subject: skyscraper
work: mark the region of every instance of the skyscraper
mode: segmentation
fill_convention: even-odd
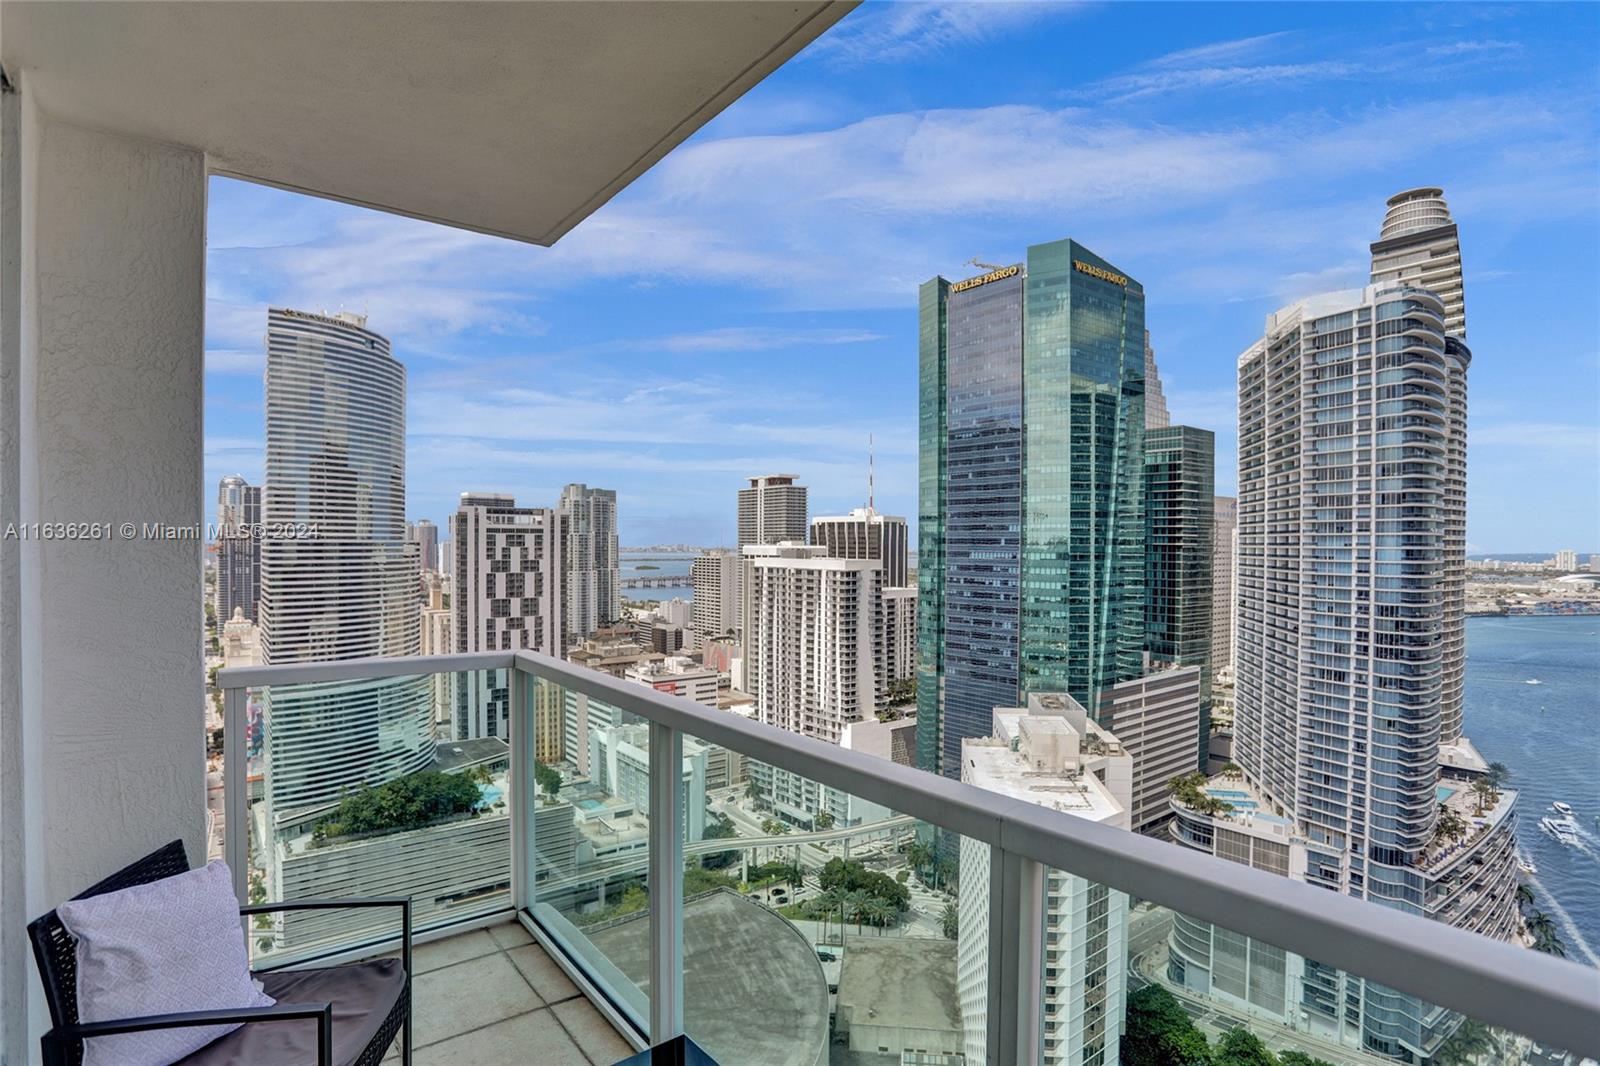
[[[1153,348],[1151,344],[1149,330],[1144,333],[1145,355],[1145,427],[1147,431],[1170,426],[1170,416],[1165,399]]]
[[[562,557],[565,568],[566,626],[565,640],[573,645],[586,638],[602,626],[618,620],[621,614],[617,512],[617,499],[615,490],[592,488],[582,484],[569,484],[564,488],[559,506],[564,516]]]
[[[739,624],[739,589],[741,562],[739,553],[722,549],[715,549],[703,553],[692,561],[690,574],[693,592],[690,627],[703,636],[720,636],[736,629]]]
[[[1231,679],[1235,668],[1234,653],[1234,582],[1237,498],[1217,495],[1214,499],[1213,521],[1212,610],[1212,645],[1211,658],[1214,675],[1225,671]]]
[[[558,657],[566,652],[562,590],[566,570],[562,556],[562,515],[549,508],[519,508],[511,495],[464,492],[451,523],[450,543],[457,554],[451,608],[457,652],[527,649]],[[452,740],[468,740],[487,736],[508,737],[510,683],[503,670],[458,675],[454,702]]]
[[[1378,241],[1371,243],[1371,282],[1385,288],[1403,284],[1432,291],[1444,304],[1444,333],[1466,340],[1466,326],[1463,275],[1458,232],[1440,188],[1423,187],[1406,190],[1389,198]]]
[[[405,540],[405,367],[391,355],[389,340],[367,328],[364,316],[346,312],[331,316],[274,307],[268,313],[266,388],[266,475],[262,519],[271,527],[303,523],[309,535],[263,539],[260,620],[263,664],[413,655],[420,649],[418,550]],[[434,755],[429,679],[425,677],[303,684],[265,694],[265,795],[276,818],[295,808],[334,802],[346,792],[425,768]]]
[[[956,283],[937,277],[920,287],[918,763],[951,776],[958,774],[962,739],[988,735],[995,706],[1013,706],[1030,692],[1067,692],[1086,706],[1097,706],[1102,687],[1140,674],[1144,641],[1143,569],[1144,303],[1141,285],[1076,242],[1065,240],[1029,247],[1026,261]]]
[[[738,491],[737,545],[741,549],[748,544],[774,544],[785,541],[804,543],[806,535],[807,488],[796,483],[796,474],[773,474],[749,478],[749,486]]]
[[[217,522],[219,529],[224,530],[252,527],[261,521],[261,487],[250,485],[241,475],[229,475],[220,480],[218,489],[217,512]]]
[[[1185,831],[1185,842],[1277,833],[1274,864],[1308,882],[1504,939],[1517,929],[1513,791],[1497,790],[1493,802],[1471,799],[1459,775],[1487,769],[1449,721],[1451,482],[1450,442],[1455,431],[1454,381],[1466,375],[1466,346],[1443,332],[1446,303],[1430,291],[1390,283],[1309,298],[1269,316],[1264,337],[1239,358],[1238,648],[1234,759],[1244,770],[1243,792],[1286,821],[1282,826],[1250,824]],[[1409,1061],[1425,1057],[1459,1020],[1411,997],[1304,960],[1289,959],[1287,1011],[1373,1051]],[[1439,831],[1443,808],[1474,827],[1457,845]],[[1442,779],[1439,766],[1449,746],[1454,777]],[[1179,810],[1179,818],[1205,822],[1204,815]]]
[[[259,535],[261,519],[261,487],[249,485],[240,475],[230,475],[219,482],[217,513],[217,562],[213,595],[215,622],[219,629],[231,619],[237,607],[250,622],[257,622],[260,591],[261,544]]]
[[[431,520],[424,518],[407,525],[407,539],[419,544],[419,559],[421,568],[425,571],[437,570],[439,566],[438,528]]]
[[[811,520],[810,543],[826,547],[829,555],[838,558],[862,558],[878,560],[882,563],[881,584],[890,587],[905,586],[908,573],[908,528],[905,518],[881,514],[870,507],[853,509],[847,516],[819,516]]]
[[[744,551],[750,583],[748,594],[752,623],[746,638],[746,683],[761,721],[837,744],[845,722],[874,716],[879,693],[875,675],[880,567],[874,560],[830,558],[819,545],[749,545]]]
[[[1152,662],[1200,668],[1200,717],[1196,763],[1187,772],[1204,767],[1209,736],[1212,656],[1214,482],[1214,433],[1188,426],[1170,426],[1147,431],[1144,450],[1146,554],[1146,641]]]
[[[1442,520],[1444,529],[1442,594],[1444,603],[1444,638],[1440,728],[1443,742],[1450,743],[1461,737],[1465,663],[1465,579],[1467,480],[1467,375],[1471,354],[1466,345],[1466,322],[1462,262],[1457,228],[1439,187],[1423,187],[1400,192],[1389,199],[1378,240],[1371,245],[1371,282],[1382,287],[1406,284],[1428,290],[1440,298],[1444,306],[1443,323],[1448,358],[1445,363],[1447,424],[1444,445],[1445,477]]]

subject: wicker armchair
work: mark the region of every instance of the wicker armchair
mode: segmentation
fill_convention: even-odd
[[[251,1064],[316,1062],[316,1066],[376,1066],[403,1029],[402,1064],[411,1065],[411,914],[409,897],[270,903],[240,907],[241,915],[298,910],[391,907],[401,910],[402,960],[387,959],[314,969],[257,971],[266,993],[278,1001],[275,1006],[197,1011],[85,1023],[78,1020],[75,943],[54,910],[30,923],[28,929],[54,1027],[40,1040],[44,1066],[82,1066],[84,1040],[95,1036],[225,1023],[247,1023],[182,1059],[177,1066],[245,1066]],[[147,883],[188,871],[189,866],[181,840],[175,840],[74,897],[81,899]]]

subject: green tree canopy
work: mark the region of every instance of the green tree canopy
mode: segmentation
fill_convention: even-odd
[[[1279,1059],[1249,1029],[1233,1028],[1224,1034],[1213,1055],[1214,1066],[1278,1066]]]
[[[482,793],[477,783],[466,776],[435,771],[421,771],[344,797],[333,812],[317,822],[313,830],[313,840],[320,841],[344,835],[384,831],[399,831],[419,828],[449,817],[470,812],[482,801]]]
[[[1121,1043],[1121,1066],[1211,1066],[1211,1053],[1207,1040],[1174,996],[1160,985],[1150,984],[1127,997],[1125,1030]]]
[[[535,761],[535,777],[537,787],[553,799],[557,796],[562,786],[562,779],[560,773],[544,763]]]

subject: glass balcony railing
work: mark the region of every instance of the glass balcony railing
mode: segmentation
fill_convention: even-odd
[[[558,959],[578,988],[639,1047],[685,1032],[722,1063],[1128,1063],[1180,1062],[1201,1043],[1228,1061],[1361,1064],[1393,1062],[1559,1063],[1600,1056],[1600,971],[1327,890],[786,732],[632,682],[527,652],[223,669],[227,850],[243,898],[410,894],[421,943],[513,916]],[[254,929],[255,956],[270,965],[390,950],[381,927],[305,924]]]

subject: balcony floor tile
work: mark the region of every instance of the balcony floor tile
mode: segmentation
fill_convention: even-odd
[[[423,945],[413,950],[413,974],[418,975],[468,960],[491,955],[501,950],[501,945],[495,941],[487,930],[478,930]]]
[[[540,1066],[608,1066],[633,1054],[631,1047],[583,996],[556,964],[517,922],[432,943],[416,949],[413,1001],[416,1028],[414,1058],[416,1066],[514,1066],[523,1062]],[[385,1058],[385,1065],[399,1062],[398,1041]]]
[[[466,1066],[496,1064],[536,1063],[540,1066],[591,1066],[592,1061],[577,1045],[550,1009],[540,1009],[493,1024],[417,1050],[414,1057],[415,1066]]]

